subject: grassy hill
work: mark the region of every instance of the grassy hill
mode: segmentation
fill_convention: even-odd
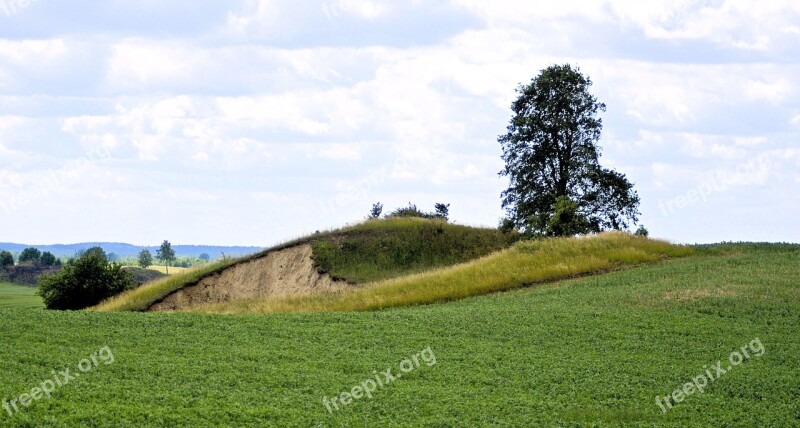
[[[370,283],[357,289],[330,294],[319,294],[279,299],[259,299],[225,302],[202,307],[198,311],[230,313],[340,311],[373,310],[414,305],[440,303],[577,276],[596,273],[674,257],[683,257],[692,253],[691,249],[661,241],[637,237],[624,233],[609,233],[589,237],[549,239],[519,242],[512,247],[475,260],[417,274]]]
[[[695,255],[594,276],[565,280],[513,291],[469,298],[447,304],[362,312],[224,315],[190,313],[76,312],[0,309],[0,358],[6,365],[0,380],[0,396],[11,399],[40,384],[56,368],[72,367],[105,345],[113,351],[114,364],[98,366],[18,414],[0,414],[1,426],[287,426],[795,426],[800,418],[800,367],[796,361],[800,351],[800,245],[728,245],[695,248]],[[754,355],[664,413],[654,398],[668,395],[721,361],[726,368],[729,356],[757,338],[763,345],[761,356]],[[409,373],[330,413],[322,403],[387,370],[400,375],[402,361],[429,347],[435,356],[435,365],[422,364]]]
[[[481,228],[450,224],[442,221],[417,218],[392,218],[381,220],[373,220],[339,229],[297,239],[244,258],[218,261],[195,269],[184,270],[163,280],[154,282],[111,299],[97,306],[97,310],[143,310],[162,297],[184,286],[195,284],[203,277],[214,274],[234,264],[246,262],[269,251],[274,251],[300,244],[308,244],[312,246],[317,269],[354,284],[387,279],[468,261],[508,247],[517,239],[517,234],[504,234],[495,229]]]

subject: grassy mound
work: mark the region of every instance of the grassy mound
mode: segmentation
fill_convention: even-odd
[[[471,227],[451,224],[443,221],[418,218],[391,218],[380,220],[372,220],[311,239],[317,268],[338,279],[344,279],[352,283],[363,283],[392,278],[469,261],[508,247],[517,235],[504,234],[495,229]]]
[[[352,226],[300,238],[243,258],[218,261],[201,267],[183,271],[121,294],[96,306],[91,310],[110,311],[142,311],[167,295],[183,287],[195,284],[203,278],[236,264],[260,257],[266,253],[305,243],[312,245],[316,267],[322,272],[329,273],[332,277],[354,283],[359,283],[397,277],[434,268],[451,265],[474,259],[509,246],[518,235],[504,234],[495,229],[473,227],[450,224],[443,221],[417,218],[392,218],[380,220],[372,220]]]
[[[667,242],[637,237],[622,232],[609,232],[594,236],[575,238],[559,238],[520,242],[510,248],[467,263],[414,275],[377,282],[352,291],[278,299],[254,299],[207,305],[197,310],[201,312],[224,313],[254,313],[332,311],[359,311],[444,302],[516,288],[539,282],[551,281],[655,261],[665,257],[679,257],[691,254],[692,250],[688,247],[674,245]]]

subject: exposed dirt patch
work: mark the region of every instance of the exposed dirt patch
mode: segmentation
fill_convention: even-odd
[[[266,253],[262,256],[240,263],[200,280],[197,284],[185,287],[170,294],[150,307],[149,311],[183,310],[209,303],[217,303],[243,299],[270,297],[283,297],[320,292],[334,291],[351,286],[343,281],[336,281],[326,274],[319,273],[314,265],[312,248],[308,243]]]

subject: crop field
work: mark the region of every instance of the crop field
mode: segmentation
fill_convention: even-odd
[[[0,308],[0,358],[6,363],[0,381],[0,398],[17,405],[0,414],[0,426],[23,427],[76,426],[296,426],[300,427],[377,426],[797,426],[800,416],[800,247],[788,245],[730,245],[695,248],[694,255],[612,272],[440,304],[360,312],[225,315],[191,313],[61,312],[13,308]],[[43,385],[52,390],[48,394],[21,406],[20,397]],[[51,389],[48,381],[69,367],[75,379]]]
[[[0,308],[9,308],[13,307],[22,308],[43,308],[44,306],[41,298],[35,294],[37,289],[33,287],[23,286],[4,282],[0,282]]]

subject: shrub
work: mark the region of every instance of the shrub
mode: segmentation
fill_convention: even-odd
[[[41,277],[39,281],[39,293],[48,309],[71,310],[77,310],[92,306],[105,299],[120,293],[133,286],[133,278],[131,273],[125,270],[117,263],[109,263],[104,255],[96,251],[87,251],[78,259],[70,262],[58,273]]]
[[[0,250],[0,267],[5,268],[9,266],[13,266],[14,262],[14,260],[13,256],[10,252],[6,250],[2,250],[1,252]]]
[[[634,234],[635,236],[648,237],[649,235],[649,231],[643,226],[645,225],[640,225],[638,229],[637,229]]]
[[[374,204],[373,205],[370,211],[368,218],[372,219],[376,219],[380,217],[382,213],[383,207],[383,205],[379,202]]]
[[[30,262],[37,263],[40,261],[41,253],[39,249],[30,247],[32,248],[27,248],[22,251],[18,259],[19,263]]]
[[[56,265],[57,261],[56,257],[51,253],[47,251],[46,251],[41,254],[40,260],[41,264],[45,266],[51,266]]]

